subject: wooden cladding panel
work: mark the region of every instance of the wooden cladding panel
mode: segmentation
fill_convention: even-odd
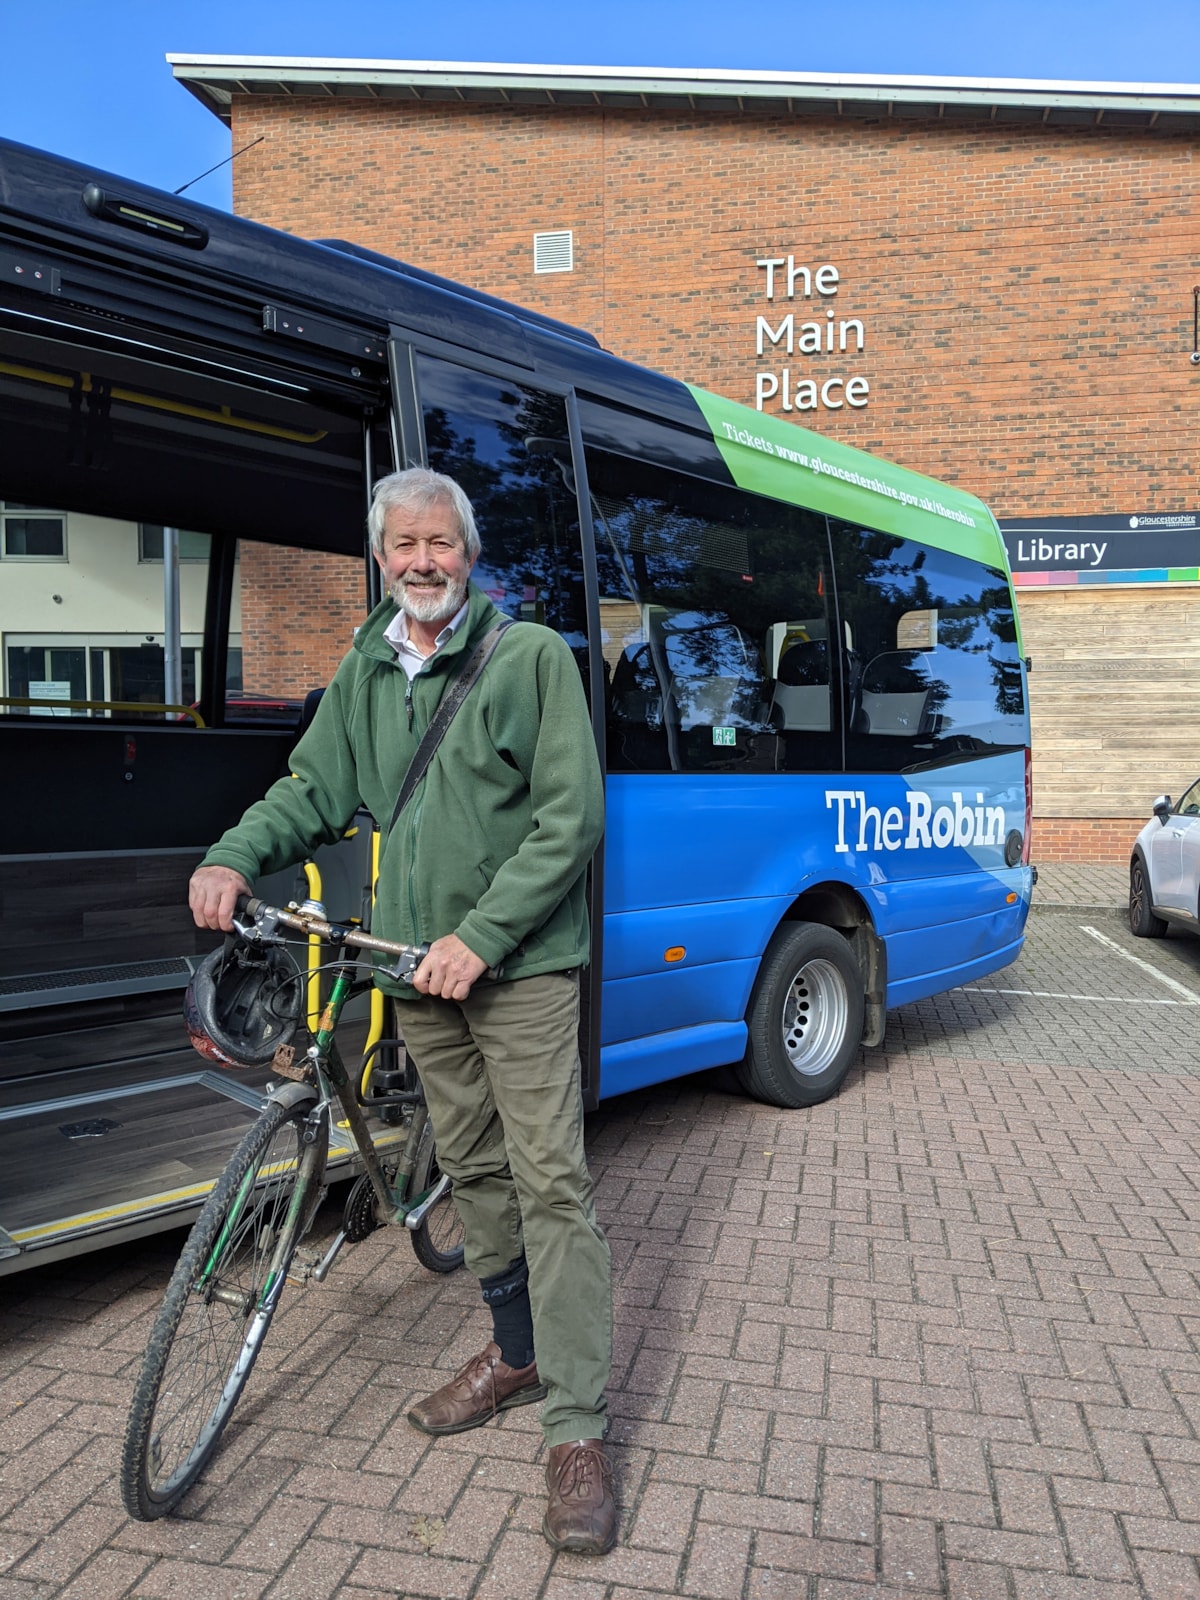
[[[1103,818],[1147,818],[1153,797],[1165,790],[1177,795],[1200,775],[1200,588],[1148,585],[1143,588],[1085,588],[1018,592],[1025,651],[1033,663],[1030,680],[1034,817]]]

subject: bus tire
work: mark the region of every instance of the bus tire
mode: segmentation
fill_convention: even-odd
[[[1152,909],[1150,880],[1144,863],[1140,855],[1135,855],[1131,860],[1128,917],[1131,932],[1138,937],[1162,938],[1166,935],[1168,925],[1166,921],[1155,914]]]
[[[744,1088],[754,1098],[778,1107],[797,1108],[815,1105],[838,1091],[861,1044],[864,1019],[864,990],[859,965],[846,939],[823,924],[784,923],[774,934],[764,954],[747,1013],[748,1049],[737,1073]]]

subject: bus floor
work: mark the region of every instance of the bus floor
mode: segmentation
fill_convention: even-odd
[[[0,1275],[100,1245],[190,1222],[263,1103],[269,1071],[237,1072],[218,1069],[186,1047],[103,1065],[9,1078],[0,1084]],[[335,1131],[330,1166],[343,1158]],[[352,1025],[347,1045],[361,1046]],[[352,1071],[358,1055],[352,1047],[347,1052]]]

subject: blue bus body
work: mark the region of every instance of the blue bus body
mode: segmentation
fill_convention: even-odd
[[[1008,755],[941,770],[917,780],[874,775],[846,778],[774,776],[740,779],[734,788],[722,779],[677,777],[608,777],[602,1094],[617,1094],[696,1070],[740,1060],[746,1048],[745,1015],[763,951],[775,930],[804,891],[833,882],[860,894],[887,949],[887,1009],[921,1000],[1008,966],[1021,952],[1033,878],[1029,866],[1005,866],[1003,848],[1008,832],[1024,827],[1025,771],[1021,755]],[[971,841],[938,843],[921,825],[927,796],[929,816],[971,813]],[[975,843],[977,816],[1003,809],[1004,825],[989,842]],[[903,823],[884,834],[869,816],[864,831],[859,790],[881,814]],[[663,965],[663,951],[685,946],[686,965]]]

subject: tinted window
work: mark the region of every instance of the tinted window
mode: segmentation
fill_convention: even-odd
[[[508,616],[546,624],[561,633],[576,653],[586,685],[587,633],[578,517],[564,399],[422,355],[417,364],[429,467],[457,480],[472,500],[483,548],[472,579]]]
[[[296,728],[309,693],[327,686],[366,615],[362,557],[318,552],[242,539],[237,546],[227,648],[225,720],[231,725],[272,724]]]
[[[840,606],[846,646],[845,669],[848,704],[847,766],[854,771],[903,771],[1024,745],[1026,734],[1022,681],[1010,589],[1005,573],[963,557],[881,533],[835,522],[831,525]]]
[[[820,770],[840,765],[828,644],[828,541],[823,517],[601,450],[586,451],[597,554],[602,647],[609,690],[608,755],[610,770],[656,771],[675,770],[734,771]]]

